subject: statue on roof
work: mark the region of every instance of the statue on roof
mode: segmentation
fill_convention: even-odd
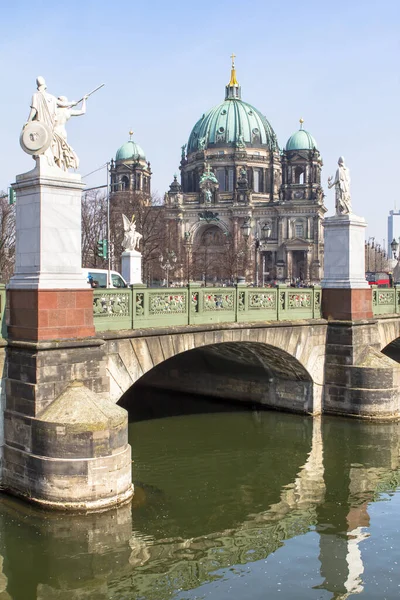
[[[352,214],[352,208],[350,190],[350,178],[349,169],[345,166],[344,157],[340,156],[338,160],[338,167],[334,181],[332,176],[328,178],[328,187],[329,189],[335,186],[335,206],[337,215]]]
[[[246,143],[245,143],[243,134],[239,134],[236,143],[236,147],[239,148],[244,148],[246,147]]]

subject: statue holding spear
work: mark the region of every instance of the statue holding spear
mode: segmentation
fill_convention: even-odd
[[[30,113],[27,122],[24,126],[20,138],[21,146],[23,150],[34,157],[42,155],[46,157],[49,166],[56,166],[65,171],[71,168],[77,169],[79,165],[79,158],[67,141],[66,122],[73,116],[80,116],[86,113],[86,99],[105,85],[102,84],[77,101],[70,101],[64,96],[55,97],[47,92],[47,88],[44,78],[39,76],[36,81],[37,85],[37,91],[32,97]],[[82,102],[80,110],[71,110],[75,106]]]

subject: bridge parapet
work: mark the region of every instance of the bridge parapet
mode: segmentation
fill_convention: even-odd
[[[250,288],[238,286],[234,288],[220,288],[202,287],[190,284],[184,288],[154,288],[136,287],[120,290],[94,290],[93,309],[95,327],[96,331],[105,331],[204,324],[217,323],[299,320],[317,318],[321,318],[321,307],[322,291],[320,287],[304,288],[293,288],[285,286],[279,286],[275,288]]]

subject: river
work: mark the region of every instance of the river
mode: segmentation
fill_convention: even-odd
[[[329,417],[313,418],[276,412],[260,412],[199,402],[182,397],[175,403],[174,416],[168,416],[168,397],[154,403],[160,410],[135,411],[129,434],[134,460],[133,469],[136,492],[133,504],[99,514],[69,516],[41,511],[4,495],[0,497],[0,600],[262,600],[315,600],[357,598],[382,600],[400,598],[400,423],[373,423]]]

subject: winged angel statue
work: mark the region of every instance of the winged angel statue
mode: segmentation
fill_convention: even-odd
[[[122,245],[125,251],[130,251],[139,250],[138,245],[143,236],[138,232],[136,231],[135,214],[130,221],[126,216],[127,215],[122,214],[123,223],[124,229],[124,236],[123,240]]]

